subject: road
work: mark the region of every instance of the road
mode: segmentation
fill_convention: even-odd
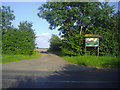
[[[2,65],[2,78],[3,88],[118,88],[119,84],[118,79],[119,81],[119,71],[114,69],[109,70],[97,70],[96,68],[92,67],[86,67],[81,65],[77,65],[69,63],[62,58],[56,55],[48,53],[43,52],[39,58],[35,59],[26,60],[14,62],[12,63],[7,63]]]

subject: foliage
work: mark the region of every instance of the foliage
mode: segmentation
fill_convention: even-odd
[[[30,26],[28,29],[28,25],[30,25],[28,24],[33,25],[31,24],[27,22],[23,22],[24,23],[20,23],[19,28],[20,29],[10,28],[6,31],[4,31],[4,33],[2,37],[3,37],[2,44],[3,52],[1,53],[6,54],[29,54],[29,55],[33,54],[33,51],[35,47],[35,35],[32,29],[31,28]],[[25,25],[23,24],[25,23]]]
[[[50,40],[49,39],[50,44],[50,48],[49,51],[53,51],[60,52],[61,50],[60,46],[62,45],[61,40],[57,35],[52,34],[52,36]]]
[[[35,48],[35,34],[33,29],[32,28],[32,23],[30,23],[26,21],[20,22],[20,25],[17,27],[19,27],[18,29],[13,27],[12,24],[12,20],[16,19],[15,18],[13,14],[13,11],[9,8],[11,7],[4,6],[3,5],[1,10],[2,12],[2,53],[5,54],[21,54],[32,55]]]
[[[89,66],[93,66],[104,67],[116,68],[120,67],[120,59],[116,57],[106,56],[76,56],[68,57],[70,56],[66,56],[63,58],[69,62],[76,64]]]
[[[22,35],[21,40],[22,38],[20,46],[22,47],[23,53],[24,54],[32,54],[35,48],[35,34],[33,29],[32,28],[32,23],[30,23],[26,21],[24,22],[20,22],[19,29],[21,32],[23,36]]]
[[[26,60],[37,58],[41,55],[40,54],[39,52],[34,52],[34,54],[32,55],[20,55],[22,54],[15,55],[3,54],[2,57],[2,63],[8,63],[17,61]],[[1,63],[1,62],[0,61],[0,63]]]
[[[1,7],[0,8],[0,17],[1,15],[0,20],[0,28],[1,26],[2,30],[5,30],[9,27],[11,27],[12,22],[15,18],[14,14],[12,13],[15,11],[11,10],[10,6],[3,6]]]
[[[104,3],[98,2],[48,2],[37,9],[39,10],[38,16],[41,18],[46,19],[46,21],[50,24],[49,28],[52,30],[56,28],[58,28],[59,31],[63,39],[62,42],[63,42],[62,49],[63,49],[62,51],[67,55],[83,55],[84,53],[84,40],[83,36],[86,34],[99,34],[102,36],[100,44],[100,55],[117,55],[118,52],[116,51],[118,48],[118,44],[116,36],[118,29],[116,26],[118,25],[116,19],[117,15],[117,13],[115,17],[114,6],[109,6],[107,2],[102,2]],[[91,50],[90,53],[95,53],[95,51]]]

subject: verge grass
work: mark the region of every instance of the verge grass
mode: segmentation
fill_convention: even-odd
[[[120,68],[120,57],[105,56],[71,56],[73,57],[68,56],[64,56],[64,59],[68,61],[69,62],[73,63],[74,64],[84,65],[89,66],[94,66],[103,67],[116,68]]]
[[[34,52],[34,54],[32,55],[10,55],[2,54],[2,62],[0,62],[1,63],[8,63],[17,61],[26,60],[30,59],[37,58],[41,55],[40,54],[39,52]]]

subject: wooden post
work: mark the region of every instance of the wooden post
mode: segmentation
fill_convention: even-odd
[[[86,54],[86,44],[85,46],[85,56]]]
[[[84,51],[86,56],[86,37],[85,39],[85,50]]]
[[[98,47],[97,56],[99,56],[99,37],[98,40]]]
[[[99,56],[99,47],[98,45],[97,56]]]

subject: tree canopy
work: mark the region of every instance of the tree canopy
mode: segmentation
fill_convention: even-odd
[[[98,34],[102,36],[100,44],[100,55],[108,55],[112,54],[113,55],[117,55],[118,42],[117,41],[116,34],[118,30],[116,26],[117,25],[115,15],[114,6],[111,6],[107,3],[109,2],[47,2],[37,9],[39,10],[38,16],[41,18],[46,19],[46,21],[50,24],[49,28],[52,30],[56,28],[58,28],[59,31],[63,39],[64,40],[62,40],[64,44],[62,46],[63,52],[67,54],[68,55],[83,55],[84,53],[84,40],[83,36],[86,34]],[[93,55],[95,49],[91,49],[90,53],[91,52]]]
[[[2,30],[2,53],[5,54],[21,54],[32,55],[34,51],[36,43],[35,45],[35,34],[33,29],[32,28],[32,23],[31,23],[27,21],[20,22],[20,25],[19,23],[18,28],[14,28],[16,27],[12,26],[12,22],[15,18],[14,13],[13,15],[13,10],[11,10],[9,6],[2,6],[1,10],[0,8],[2,14],[2,18],[0,22],[1,22],[0,25],[1,25],[0,27]]]
[[[15,18],[14,14],[12,13],[15,11],[11,10],[10,6],[3,6],[1,7],[0,8],[0,17],[1,15],[0,24],[0,28],[1,26],[3,30],[8,29],[6,28],[11,27],[12,23],[12,22]]]

